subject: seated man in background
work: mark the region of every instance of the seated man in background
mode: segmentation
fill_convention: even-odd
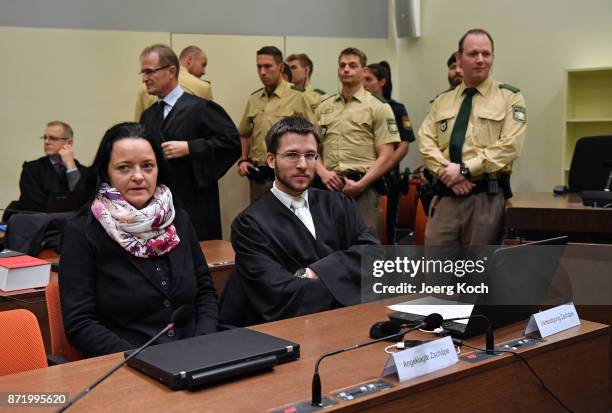
[[[19,183],[21,193],[19,201],[11,203],[7,209],[14,210],[49,212],[50,203],[54,194],[67,193],[76,193],[84,189],[84,181],[83,177],[85,169],[74,157],[73,150],[73,131],[70,125],[61,121],[52,121],[47,124],[43,137],[45,156],[33,161],[24,162]],[[7,211],[2,220],[8,220],[10,213],[16,211]],[[78,205],[74,204],[72,208],[65,209],[77,209]]]
[[[267,148],[267,163],[276,176],[272,187],[233,221],[231,239],[236,255],[236,269],[240,288],[232,291],[229,282],[224,292],[227,304],[245,306],[245,325],[277,320],[360,303],[361,269],[361,246],[379,244],[376,235],[365,225],[355,201],[341,192],[320,190],[309,187],[314,177],[319,137],[313,125],[303,118],[295,116],[280,120],[269,131],[266,138]],[[242,297],[233,296],[240,289]]]

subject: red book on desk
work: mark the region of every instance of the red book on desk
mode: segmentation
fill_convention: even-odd
[[[25,255],[20,255],[6,258],[0,258],[0,290],[5,291],[13,291],[17,290],[44,287],[48,284],[50,276],[50,263],[46,261],[33,257]]]

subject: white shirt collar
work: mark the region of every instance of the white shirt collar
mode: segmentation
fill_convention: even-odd
[[[182,95],[184,92],[180,85],[177,85],[171,92],[162,99],[166,104],[169,108],[167,108],[171,110],[178,100]]]
[[[271,188],[271,192],[289,209],[291,209],[291,202],[297,198],[286,193],[279,189],[277,185],[277,181],[275,180]],[[301,197],[305,200],[305,206],[309,209],[308,194],[308,189],[301,193]]]

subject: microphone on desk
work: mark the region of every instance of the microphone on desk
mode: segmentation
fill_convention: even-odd
[[[379,338],[363,343],[326,353],[319,357],[315,365],[312,383],[312,393],[311,406],[321,406],[321,401],[322,397],[321,390],[321,381],[318,371],[320,363],[324,358],[352,350],[360,348],[396,337],[401,337],[407,333],[418,329],[425,328],[429,330],[433,330],[440,327],[443,321],[441,314],[433,313],[424,318],[423,321],[412,327],[404,329],[390,335]]]
[[[611,170],[608,176],[606,184],[604,187],[603,191],[610,192],[612,188],[611,189],[612,181],[612,170]],[[603,162],[603,164],[604,167],[612,167],[612,161],[607,161]]]
[[[174,311],[171,318],[171,323],[165,327],[151,339],[143,345],[130,353],[130,355],[108,371],[91,385],[82,391],[75,397],[69,401],[55,412],[60,413],[66,411],[71,406],[87,394],[107,378],[131,359],[142,352],[162,335],[176,327],[180,327],[188,323],[193,316],[194,310],[193,305],[185,304]]]
[[[486,343],[486,354],[494,354],[494,336],[491,322],[488,317],[480,314],[474,314],[469,316],[452,318],[448,319],[444,319],[442,324],[446,322],[478,318],[486,320],[488,324],[485,335]]]

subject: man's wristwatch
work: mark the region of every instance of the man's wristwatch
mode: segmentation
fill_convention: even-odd
[[[300,278],[308,278],[306,274],[306,269],[304,268],[299,268],[294,274],[295,277]]]
[[[460,174],[466,178],[469,178],[470,176],[470,171],[466,164],[462,162],[460,165]]]

